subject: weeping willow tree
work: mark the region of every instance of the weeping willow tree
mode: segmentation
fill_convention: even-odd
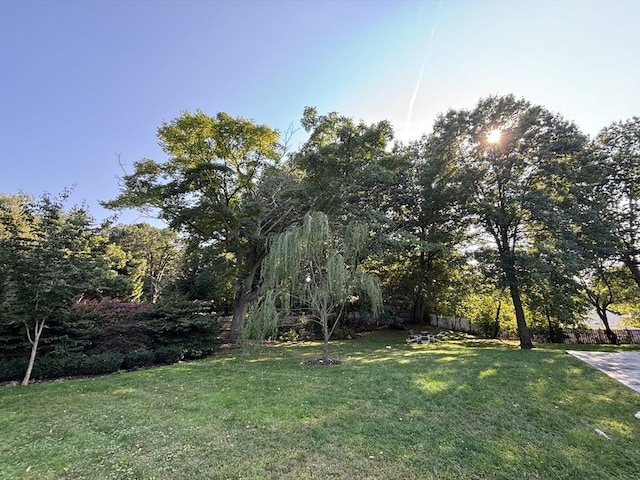
[[[327,217],[323,212],[312,212],[305,216],[302,224],[286,231],[274,238],[270,245],[270,250],[262,265],[261,278],[263,295],[250,314],[245,333],[246,338],[263,339],[276,333],[279,319],[290,315],[292,303],[310,312],[309,320],[320,324],[323,334],[323,362],[330,361],[328,351],[329,340],[339,321],[345,306],[349,300],[362,295],[369,299],[373,316],[377,317],[382,310],[382,300],[378,278],[365,272],[359,262],[364,257],[368,236],[368,228],[363,223],[351,223],[347,227],[343,238],[337,237],[330,229]]]

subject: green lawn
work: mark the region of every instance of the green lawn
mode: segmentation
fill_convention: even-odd
[[[330,353],[345,364],[327,367],[301,365],[301,361],[319,357],[319,344],[297,344],[223,353],[208,360],[109,376],[0,388],[0,478],[69,479],[312,479],[523,479],[640,479],[640,421],[633,416],[640,408],[640,395],[554,347],[524,351],[500,342],[467,341],[405,346],[403,333],[379,331],[355,340],[332,343]],[[610,441],[593,433],[598,428],[609,434]]]

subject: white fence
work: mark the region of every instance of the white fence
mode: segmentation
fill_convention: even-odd
[[[430,319],[430,323],[431,325],[452,330],[465,332],[468,333],[479,333],[479,327],[467,319],[431,314]]]

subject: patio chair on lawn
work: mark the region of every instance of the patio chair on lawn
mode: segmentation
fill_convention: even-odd
[[[416,343],[421,344],[426,343],[430,343],[438,341],[438,338],[434,335],[428,332],[422,332],[416,333],[412,330],[408,330],[408,337],[406,340],[406,344],[412,343]]]

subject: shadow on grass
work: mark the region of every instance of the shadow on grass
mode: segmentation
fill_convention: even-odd
[[[329,368],[300,365],[303,361],[320,356],[321,343],[288,344],[240,352],[225,352],[205,360],[144,371],[69,382],[54,389],[48,387],[0,393],[0,409],[8,414],[0,422],[4,443],[0,450],[0,477],[15,478],[31,464],[33,475],[40,478],[263,478],[368,478],[443,479],[525,478],[584,479],[631,478],[640,470],[640,427],[632,415],[637,409],[638,396],[558,350],[546,349],[523,351],[511,344],[460,341],[405,346],[403,333],[375,332],[357,340],[331,342],[330,354],[345,364]],[[609,441],[593,432],[597,428],[609,433]]]

